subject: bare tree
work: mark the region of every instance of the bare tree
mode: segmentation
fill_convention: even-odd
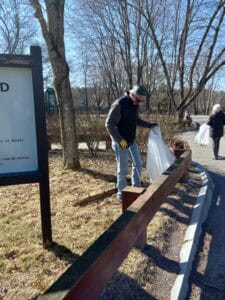
[[[168,93],[168,97],[175,111],[182,117],[185,109],[194,101],[210,79],[225,65],[225,48],[222,42],[223,36],[225,9],[225,2],[220,0],[209,1],[199,0],[188,0],[184,2],[177,0],[167,0],[163,1],[145,0],[145,7],[141,8],[137,6],[135,1],[129,1],[131,6],[141,12],[148,23],[149,27],[149,34],[152,38],[155,44],[161,63],[167,85]],[[164,18],[168,19],[167,23],[166,38],[165,33],[161,28],[156,26],[154,10],[149,9],[153,2],[156,9],[158,2],[158,13]],[[202,75],[197,84],[194,79],[199,60],[201,60],[202,56],[207,57],[203,70]],[[179,98],[176,97],[177,91],[177,87],[179,87]],[[166,6],[167,14],[163,14]],[[160,43],[164,35],[163,43]]]
[[[92,99],[93,103],[96,108],[97,112],[97,113],[99,116],[102,108],[103,108],[104,104],[104,88],[102,78],[101,76],[96,76],[92,77],[92,86],[93,86],[91,90],[92,90]]]
[[[84,79],[84,83],[85,97],[84,101],[86,113],[88,114],[89,106],[90,105],[88,90],[88,82],[87,84],[88,78],[88,59],[87,55],[83,54],[82,56],[83,60],[82,71],[83,69]]]
[[[146,107],[149,111],[149,103],[157,82],[157,76],[159,65],[158,55],[155,50],[155,47],[149,34],[148,24],[140,12],[129,6],[129,1],[123,1],[116,0],[112,1],[106,0],[91,1],[84,0],[76,2],[75,12],[80,11],[76,15],[74,12],[70,19],[70,28],[79,28],[79,35],[75,35],[79,40],[81,45],[89,49],[87,54],[90,62],[89,68],[91,69],[94,63],[99,70],[98,74],[102,74],[103,80],[106,84],[105,88],[110,89],[110,94],[115,98],[119,97],[134,84],[144,82],[147,86],[149,91],[149,95],[146,102]],[[135,1],[139,7],[143,7],[145,0]]]
[[[219,77],[214,75],[208,82],[204,89],[201,92],[193,103],[194,113],[197,114],[202,113],[208,115],[211,111],[214,104],[219,103],[221,99],[220,94],[218,91],[218,89]]]
[[[83,44],[86,50],[87,46],[90,49],[88,53],[90,65],[89,66],[91,70],[94,67],[98,67],[100,72],[106,76],[110,85],[111,91],[115,98],[119,97],[124,91],[124,85],[125,81],[127,89],[127,83],[132,81],[131,71],[129,60],[124,53],[125,51],[121,51],[122,45],[117,43],[122,39],[116,40],[116,35],[118,34],[115,29],[111,26],[113,15],[113,10],[116,11],[112,4],[106,7],[104,5],[108,1],[99,1],[95,2],[85,1],[81,1],[79,9],[79,17],[78,21],[80,29],[79,40],[82,46]],[[122,66],[127,69],[121,73],[121,68]],[[74,26],[72,22],[71,27]]]
[[[64,167],[70,169],[79,169],[80,167],[75,122],[75,113],[73,103],[71,88],[69,77],[69,68],[65,54],[64,31],[64,14],[65,0],[46,0],[44,6],[41,5],[41,1],[35,0],[29,0],[35,12],[35,16],[38,20],[40,24],[43,36],[46,42],[50,61],[52,66],[54,77],[54,84],[57,94],[59,106],[60,121],[62,145],[63,147],[63,157]]]
[[[1,0],[0,7],[0,52],[11,54],[22,54],[25,52],[25,48],[29,46],[29,44],[33,39],[36,35],[37,31],[35,24],[35,22],[30,22],[31,15],[31,11],[29,6],[25,4],[22,0]]]

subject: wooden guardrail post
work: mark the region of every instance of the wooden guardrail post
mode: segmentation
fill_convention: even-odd
[[[122,192],[122,212],[124,212],[139,196],[144,193],[145,189],[146,188],[138,187],[127,186]]]
[[[139,187],[127,186],[122,192],[122,212],[124,213],[127,208],[142,194],[145,192],[145,188],[141,187]],[[144,249],[147,239],[147,228],[145,228],[141,234],[140,234],[135,243],[134,246],[135,247],[139,249]]]
[[[183,175],[181,177],[178,182],[183,183],[187,182],[187,181],[189,177],[189,175],[188,170],[191,164],[191,160],[190,158],[187,166],[187,167],[184,171]],[[191,157],[191,153],[192,153],[190,149],[186,149],[185,151],[190,153],[190,157]]]

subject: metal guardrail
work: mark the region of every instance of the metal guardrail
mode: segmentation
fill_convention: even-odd
[[[136,246],[143,247],[146,237],[146,228],[165,199],[169,195],[180,178],[184,176],[191,162],[191,151],[185,151],[156,181],[145,190],[142,188],[129,188],[124,190],[123,197],[123,207],[124,213],[95,241],[83,254],[77,261],[72,264],[44,294],[37,299],[42,300],[60,300],[64,299],[69,300],[91,300],[98,299],[101,293],[116,272],[119,267],[127,256],[132,247]]]

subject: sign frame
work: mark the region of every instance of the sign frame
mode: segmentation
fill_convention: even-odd
[[[43,82],[42,65],[41,48],[38,46],[30,46],[30,55],[22,55],[0,54],[0,67],[27,68],[31,69],[33,86],[34,110],[36,133],[37,153],[38,167],[37,171],[33,171],[12,173],[8,173],[0,174],[0,186],[33,183],[39,183],[40,200],[41,218],[42,234],[43,246],[46,248],[52,244],[51,214],[50,203],[49,172],[48,163],[48,152],[47,135],[45,109]]]

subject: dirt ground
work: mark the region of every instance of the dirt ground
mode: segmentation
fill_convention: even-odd
[[[170,299],[170,291],[179,272],[179,255],[181,247],[183,243],[184,235],[190,220],[192,209],[199,191],[200,181],[199,174],[190,172],[188,181],[185,183],[178,183],[173,192],[167,199],[148,226],[147,231],[147,242],[143,251],[137,250],[132,250],[128,257],[122,265],[112,281],[105,290],[102,295],[101,300],[116,299],[120,300],[141,299],[145,300],[149,299],[166,300]]]
[[[121,205],[117,200],[115,194],[109,197],[100,197],[94,201],[86,203],[87,199],[93,200],[93,196],[111,190],[115,188],[115,163],[114,154],[111,150],[99,152],[97,157],[93,157],[87,152],[81,151],[81,161],[82,169],[78,172],[68,171],[61,168],[61,151],[51,151],[49,159],[52,223],[54,246],[48,249],[43,249],[41,239],[38,184],[30,184],[0,188],[0,299],[18,300],[23,299],[34,299],[55,281],[61,273],[83,253],[87,248],[121,213]],[[194,199],[198,189],[198,176],[194,173],[190,173],[190,178],[188,182],[176,185],[174,192],[162,206],[148,227],[148,241],[143,251],[133,249],[111,282],[102,294],[101,299],[168,299],[170,289],[179,270],[178,260],[179,252],[190,216]],[[143,177],[144,184],[149,185],[148,177],[145,169]],[[86,204],[82,206],[82,198]]]

